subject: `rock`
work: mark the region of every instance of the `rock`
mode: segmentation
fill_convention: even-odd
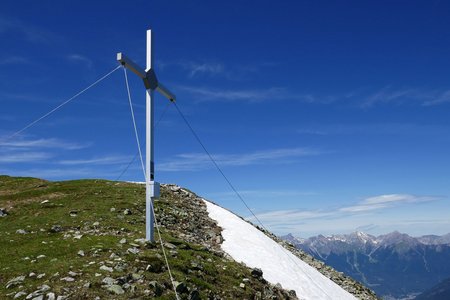
[[[28,277],[34,277],[37,275],[33,272],[29,273]]]
[[[131,215],[132,213],[132,211],[131,210],[127,208],[127,209],[124,210],[123,214],[126,215]]]
[[[132,248],[129,248],[128,247],[127,252],[133,254],[137,254],[141,251],[135,247]]]
[[[43,273],[36,276],[38,277],[35,278],[40,279],[41,279],[47,274]]]
[[[61,281],[72,282],[76,280],[72,277],[68,276],[67,276],[60,279]]]
[[[239,287],[240,285],[240,288],[245,289],[245,284],[244,283],[240,283]]]
[[[58,296],[56,300],[64,300],[68,298],[68,296]]]
[[[122,238],[119,242],[120,244],[124,244],[128,242],[127,241],[125,238]]]
[[[52,233],[58,233],[63,231],[63,229],[61,225],[53,225],[49,231]]]
[[[47,296],[46,300],[55,300],[56,298],[56,297],[55,293],[51,292],[49,294],[48,292],[46,296]]]
[[[84,257],[85,255],[85,254],[83,250],[79,250],[77,253],[78,256]]]
[[[78,213],[76,210],[73,210],[69,212],[69,215],[72,217],[76,217]]]
[[[81,274],[71,271],[68,272],[68,273],[71,277],[75,277],[80,275]]]
[[[37,290],[30,294],[26,297],[27,300],[30,299],[43,299],[43,294],[48,291],[50,290],[50,286],[44,284],[44,285],[38,287],[38,290]],[[41,296],[42,296],[42,298],[38,298]]]
[[[102,280],[102,284],[107,285],[112,285],[117,283],[117,280],[114,279],[110,277],[106,277]]]
[[[44,200],[41,202],[41,204],[45,204],[51,202],[48,200]]]
[[[27,293],[23,291],[19,291],[21,292],[16,293],[14,297],[14,299],[22,298],[22,297],[27,295]]]
[[[115,284],[113,285],[107,286],[106,290],[107,289],[110,292],[115,294],[118,295],[124,294],[125,292],[121,286]]]
[[[165,244],[164,242],[164,246],[169,249],[171,250],[176,249],[176,246],[170,243],[166,242]]]
[[[178,293],[186,293],[188,290],[186,284],[184,282],[180,282],[174,281],[175,288]]]
[[[91,288],[92,284],[89,282],[86,283],[82,286],[85,288]]]
[[[253,268],[251,272],[251,275],[255,278],[259,278],[263,276],[263,271],[261,269],[257,268]]]
[[[25,280],[25,276],[19,276],[15,278],[14,278],[7,282],[6,287],[8,289],[16,286],[21,284]]]
[[[28,232],[22,229],[19,229],[15,232],[18,234],[27,234]]]
[[[163,286],[161,285],[156,281],[151,281],[150,283],[149,281],[149,286],[153,291],[156,297],[158,297],[162,295],[164,290]]]
[[[93,223],[93,226],[99,226],[100,223],[97,221]]]
[[[34,300],[44,300],[44,295],[40,295],[38,296],[37,296],[31,299]]]
[[[7,211],[5,210],[7,209],[1,208],[0,209],[0,217],[4,217],[8,215]]]
[[[100,270],[109,272],[113,272],[113,268],[112,268],[104,265],[100,267]]]
[[[200,300],[201,298],[200,299],[200,294],[198,290],[195,289],[191,291],[188,298],[190,300]]]
[[[111,209],[110,207],[110,212],[115,212],[116,210],[113,206]]]
[[[40,255],[35,258],[39,259],[42,259],[46,257],[46,255]]]

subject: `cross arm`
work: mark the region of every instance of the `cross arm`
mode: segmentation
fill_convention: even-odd
[[[156,90],[162,94],[165,97],[172,102],[175,102],[176,100],[176,96],[164,86],[159,82],[156,88]]]
[[[130,70],[140,77],[140,78],[145,79],[147,78],[147,76],[146,72],[131,60],[122,53],[117,53],[117,61],[122,65]]]

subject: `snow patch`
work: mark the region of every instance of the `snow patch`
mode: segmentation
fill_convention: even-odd
[[[304,262],[253,226],[227,210],[205,200],[209,215],[213,220],[217,221],[219,226],[223,228],[222,235],[224,240],[221,246],[223,250],[231,256],[235,261],[242,262],[250,268],[260,268],[263,272],[263,277],[269,282],[273,284],[280,283],[284,289],[291,290],[295,290],[299,299],[341,300],[354,300],[356,298],[326,277],[314,268]]]

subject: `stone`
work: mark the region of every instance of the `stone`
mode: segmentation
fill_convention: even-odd
[[[137,254],[141,251],[135,247],[132,248],[129,248],[128,247],[127,252],[133,254]]]
[[[201,299],[199,291],[196,289],[195,289],[191,291],[188,298],[190,300],[199,300]]]
[[[0,217],[6,217],[8,214],[5,208],[0,208]]]
[[[85,288],[91,288],[92,284],[89,282],[86,283],[82,286]]]
[[[176,249],[176,246],[170,243],[166,242],[165,244],[164,242],[164,246],[169,249],[171,250]]]
[[[76,280],[72,277],[68,276],[67,276],[60,279],[61,281],[72,282]]]
[[[132,211],[131,210],[127,208],[127,209],[124,210],[123,214],[126,215],[131,215],[132,213]]]
[[[53,225],[50,230],[51,233],[58,233],[63,231],[63,229],[61,225]]]
[[[56,300],[64,300],[68,298],[68,296],[58,296]]]
[[[46,274],[44,273],[40,273],[42,274],[38,274],[36,278],[39,279],[43,279],[41,278],[45,277]]]
[[[162,295],[164,290],[163,286],[161,285],[156,281],[150,281],[149,284],[149,286],[153,291],[156,297],[158,297]]]
[[[21,284],[25,280],[25,276],[19,276],[15,278],[14,278],[7,282],[6,287],[8,289],[16,286]]]
[[[188,290],[186,284],[184,282],[180,282],[174,281],[175,288],[178,293],[186,293]]]
[[[19,229],[15,232],[18,234],[27,234],[28,232],[22,229]]]
[[[22,297],[27,295],[27,293],[23,291],[21,291],[19,292],[14,295],[14,299],[22,298]]]
[[[76,217],[78,213],[76,210],[73,210],[69,212],[69,215],[72,217]]]
[[[240,283],[239,287],[243,289],[245,289],[245,284],[244,283]]]
[[[112,268],[104,265],[100,267],[100,270],[109,272],[113,272],[113,268]]]
[[[39,259],[42,259],[46,257],[46,255],[40,255],[35,258]]]
[[[41,204],[45,204],[50,202],[50,201],[46,199],[47,200],[43,200],[41,203]]]
[[[124,244],[128,242],[127,241],[125,238],[122,238],[119,242],[120,244]]]
[[[37,275],[33,272],[29,273],[28,277],[34,277]]]
[[[253,268],[251,272],[251,275],[255,278],[259,278],[263,276],[263,271],[261,269],[257,268]]]
[[[48,292],[46,296],[47,296],[46,300],[55,300],[56,298],[56,297],[55,293],[51,292],[49,294]]]
[[[78,256],[84,257],[85,255],[85,254],[83,250],[79,250],[77,253]]]
[[[118,295],[124,294],[125,292],[121,286],[115,284],[113,285],[107,286],[107,290],[110,292],[115,294]]]
[[[69,271],[68,274],[73,277],[79,276],[81,274],[71,271]]]
[[[115,212],[116,210],[113,206],[111,209],[110,207],[110,212]]]
[[[112,285],[118,283],[116,282],[118,281],[113,278],[109,277],[105,277],[102,281],[102,284],[107,285]]]
[[[40,295],[38,296],[37,296],[31,299],[34,300],[44,300],[44,295]]]
[[[93,226],[99,226],[100,223],[97,221],[93,223]]]

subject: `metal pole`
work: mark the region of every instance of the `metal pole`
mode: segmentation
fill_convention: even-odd
[[[147,88],[146,93],[146,240],[154,243],[154,215],[152,210],[153,208],[154,184],[150,184],[154,182],[154,153],[153,130],[154,111],[153,96],[153,90]],[[146,60],[146,72],[152,68],[153,59],[152,52],[151,30],[147,30]]]

